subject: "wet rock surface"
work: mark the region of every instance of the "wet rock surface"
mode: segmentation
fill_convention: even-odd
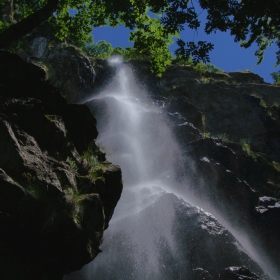
[[[89,279],[89,274],[92,279],[162,279],[166,280],[170,279],[187,280],[236,279],[240,276],[244,276],[244,279],[269,279],[251,257],[247,253],[229,231],[224,228],[212,215],[197,207],[192,206],[173,194],[159,191],[155,198],[154,203],[148,204],[142,209],[141,216],[136,213],[123,218],[118,223],[114,223],[115,234],[110,233],[106,238],[111,241],[104,246],[104,250],[111,256],[120,256],[116,258],[110,258],[110,266],[106,266],[107,260],[105,255],[99,255],[98,262],[93,262],[89,268],[77,273],[73,273],[65,279],[70,280],[79,280],[83,274],[85,279]],[[144,229],[151,226],[156,234],[156,240],[147,239],[148,234]],[[135,238],[132,233],[136,223],[146,224]]]
[[[181,171],[181,175],[189,178],[186,188],[205,201],[205,205],[209,205],[225,216],[233,226],[249,232],[259,240],[254,246],[263,248],[276,267],[280,271],[280,257],[279,253],[280,239],[279,223],[280,175],[279,171],[280,153],[279,120],[280,88],[276,86],[265,83],[261,77],[252,73],[200,73],[187,66],[171,66],[161,78],[157,78],[148,72],[148,64],[141,62],[133,62],[132,66],[139,77],[140,83],[151,85],[149,89],[152,101],[160,105],[165,113],[165,117],[172,127],[184,153],[185,161],[185,169]],[[238,279],[238,272],[230,274],[226,274],[220,279]],[[249,279],[256,279],[252,276],[243,274]]]
[[[47,72],[47,77],[53,86],[59,89],[68,103],[82,103],[86,101],[92,96],[93,92],[97,92],[100,87],[107,83],[115,72],[115,69],[111,68],[107,60],[101,59],[95,59],[92,61],[83,53],[82,49],[58,40],[55,36],[50,26],[46,24],[42,24],[26,36],[27,44],[24,49],[18,51],[18,55],[25,61],[30,62],[43,68]]]
[[[87,57],[82,54],[82,51],[75,47],[70,45],[66,45],[59,41],[53,34],[52,30],[48,26],[43,24],[37,28],[30,34],[26,38],[27,44],[23,50],[18,51],[18,55],[27,62],[31,62],[45,69],[48,77],[52,85],[59,89],[69,103],[78,103],[87,97],[93,90],[95,86],[95,82],[96,74],[92,64]]]
[[[219,279],[238,280],[242,279],[247,280],[255,280],[260,279],[257,275],[253,273],[247,268],[243,266],[241,267],[231,267],[227,268],[220,274]]]
[[[45,72],[41,69],[8,52],[0,51],[0,87],[1,91],[0,102],[0,147],[1,151],[0,164],[0,263],[1,279],[61,279],[64,274],[79,269],[84,265],[94,259],[99,252],[103,237],[103,231],[107,228],[115,207],[120,197],[122,189],[121,169],[106,161],[105,154],[94,144],[97,136],[96,122],[86,105],[68,105],[58,90],[47,81]]]

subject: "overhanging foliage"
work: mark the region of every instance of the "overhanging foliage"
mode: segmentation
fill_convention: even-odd
[[[151,57],[152,70],[159,75],[172,61],[167,47],[173,42],[173,38],[179,37],[179,32],[187,28],[196,30],[200,25],[199,19],[191,0],[70,0],[5,0],[0,7],[1,18],[0,23],[2,30],[0,34],[0,48],[6,48],[14,42],[33,30],[38,25],[48,20],[52,26],[57,37],[61,40],[68,39],[81,44],[92,41],[90,35],[92,28],[105,25],[115,27],[122,24],[131,30],[130,38],[134,43],[134,47],[142,54]],[[207,11],[207,22],[205,26],[205,32],[209,34],[218,30],[224,31],[229,30],[235,41],[240,42],[243,47],[247,48],[254,42],[258,43],[259,48],[255,54],[258,56],[258,64],[262,61],[266,47],[274,43],[280,47],[280,16],[279,8],[280,0],[269,0],[265,1],[251,0],[199,0],[200,7]],[[177,40],[179,48],[176,53],[187,58],[191,56],[196,61],[209,62],[209,53],[213,48],[212,43],[201,41],[196,43],[192,41],[182,41],[186,38],[181,38]],[[276,65],[280,65],[280,51],[278,51]],[[51,22],[50,18],[55,13],[56,20]]]

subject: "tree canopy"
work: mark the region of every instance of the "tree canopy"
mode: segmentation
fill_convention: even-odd
[[[264,1],[254,0],[199,0],[200,6],[208,12],[207,18],[208,22],[206,23],[205,30],[208,34],[217,30],[225,31],[230,30],[231,35],[234,36],[234,42],[241,42],[241,46],[247,48],[251,46],[253,42],[257,43],[259,47],[255,54],[258,56],[258,64],[262,61],[266,47],[276,42],[280,50],[280,47],[280,0],[268,0]],[[275,54],[277,58],[276,65],[280,65],[280,51]]]
[[[131,29],[130,40],[134,42],[134,47],[138,52],[151,58],[152,70],[159,75],[171,61],[171,57],[168,47],[177,36],[178,47],[176,55],[187,58],[192,57],[194,61],[209,62],[209,52],[214,48],[211,43],[203,41],[194,42],[185,38],[179,38],[180,31],[186,28],[195,30],[200,27],[201,22],[191,0],[66,0],[5,0],[0,3],[0,12],[2,19],[0,23],[0,48],[6,48],[44,22],[49,21],[53,28],[56,37],[62,40],[67,38],[80,43],[90,42],[90,32],[96,27],[105,25],[115,27],[122,24]],[[274,43],[280,48],[280,0],[268,0],[264,1],[254,0],[197,0],[202,9],[207,10],[207,22],[205,26],[205,33],[230,30],[231,34],[236,42],[240,42],[243,47],[247,48],[254,42],[258,43],[259,48],[255,54],[258,56],[258,64],[262,60],[266,47]],[[280,50],[276,54],[276,65],[280,65]],[[54,13],[56,20],[50,20]],[[7,12],[10,17],[11,21],[7,20]]]

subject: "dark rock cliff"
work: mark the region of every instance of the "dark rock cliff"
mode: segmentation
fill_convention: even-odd
[[[1,152],[0,163],[0,279],[62,279],[62,275],[78,269],[95,258],[100,251],[100,246],[103,239],[103,231],[107,228],[115,207],[120,197],[122,189],[122,181],[120,168],[106,161],[105,155],[94,142],[97,136],[96,122],[87,107],[83,105],[68,105],[62,97],[59,91],[48,82],[44,71],[37,67],[8,52],[0,51],[0,148]]]
[[[185,168],[177,173],[183,173],[188,175],[189,185],[195,195],[205,201],[205,205],[209,205],[228,219],[231,224],[255,237],[260,242],[253,245],[262,247],[280,272],[280,215],[280,91],[280,87],[265,83],[261,77],[252,73],[200,73],[187,66],[170,66],[161,78],[157,78],[149,72],[149,64],[142,62],[131,63],[140,80],[141,84],[148,85],[151,99],[162,107],[184,154],[185,162]],[[225,276],[234,272],[227,271]],[[236,279],[231,277],[222,279]]]
[[[92,92],[100,87],[112,75],[112,68],[108,67],[108,64],[106,60],[97,59],[91,62],[89,58],[84,55],[83,51],[75,46],[61,42],[54,36],[52,31],[48,25],[42,24],[25,38],[27,43],[25,45],[24,49],[20,49],[16,52],[23,60],[30,62],[44,69],[51,84],[60,90],[65,99],[70,103],[75,103],[84,102]]]

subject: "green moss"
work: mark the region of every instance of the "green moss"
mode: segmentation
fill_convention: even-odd
[[[69,214],[72,217],[76,224],[82,227],[83,217],[85,210],[84,202],[86,198],[99,197],[99,195],[97,194],[92,193],[88,194],[80,194],[78,190],[74,188],[69,187],[64,190],[64,194],[66,202],[70,209]]]
[[[76,173],[78,169],[77,165],[75,161],[69,157],[67,157],[66,161],[69,165],[73,172],[74,171]]]
[[[223,141],[224,142],[229,142],[229,138],[227,134],[225,133],[221,134],[220,134],[216,137],[219,139]]]
[[[53,72],[52,67],[49,63],[40,61],[32,60],[32,63],[37,66],[44,70],[45,74],[46,72],[47,79],[49,79],[54,76],[54,70]]]
[[[241,146],[243,150],[246,154],[254,159],[258,158],[257,157],[257,154],[252,151],[251,152],[250,140],[246,139],[241,139],[240,142]]]
[[[211,136],[210,132],[205,132],[202,134],[204,138],[210,138]]]
[[[278,162],[272,161],[272,165],[274,169],[278,171],[280,174],[280,163]]]
[[[27,191],[34,199],[39,200],[45,200],[47,196],[47,189],[43,187],[40,187],[36,181],[36,177],[34,176],[29,172],[24,172],[22,175],[25,180],[25,182],[24,187]]]
[[[92,168],[91,169],[89,173],[89,177],[94,180],[100,179],[101,180],[105,182],[105,177],[104,179],[103,175],[106,171],[107,170],[107,166],[105,164],[99,163],[98,165]]]
[[[45,114],[44,116],[50,121],[55,120],[53,119],[57,119],[58,116],[57,115],[53,115]]]
[[[202,124],[205,129],[206,122],[206,119],[204,114],[203,113],[201,117],[202,121]]]
[[[260,99],[262,99],[262,97],[259,93],[255,92],[251,92],[253,93],[250,93],[250,95]]]
[[[96,167],[99,164],[97,156],[98,150],[98,146],[94,143],[90,143],[86,151],[84,151],[81,157],[81,158],[86,160],[88,164],[92,167]]]
[[[263,99],[261,99],[259,104],[260,104],[261,107],[266,108],[267,108],[268,105],[267,104]]]

